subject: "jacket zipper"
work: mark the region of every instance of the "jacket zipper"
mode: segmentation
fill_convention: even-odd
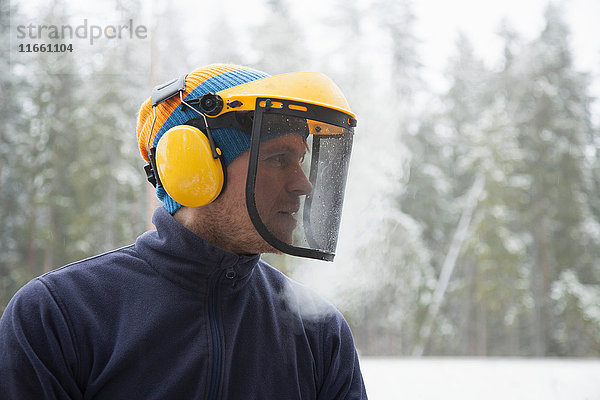
[[[212,369],[210,384],[208,395],[208,400],[216,400],[219,395],[219,390],[221,385],[223,358],[223,347],[221,339],[221,329],[218,308],[218,284],[224,272],[227,279],[233,280],[237,274],[232,266],[225,271],[221,270],[216,275],[211,284],[209,295],[208,305],[209,323],[211,332],[213,348]]]

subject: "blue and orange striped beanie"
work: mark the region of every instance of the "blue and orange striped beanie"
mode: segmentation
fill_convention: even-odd
[[[179,106],[181,102],[179,96],[174,96],[156,106],[156,120],[152,133],[151,129],[154,116],[150,98],[145,101],[139,110],[137,125],[137,135],[140,152],[145,161],[149,161],[148,144],[151,139],[152,147],[156,146],[162,135],[172,127],[183,124],[192,118],[198,118],[198,114],[188,108],[183,109]],[[185,80],[184,100],[195,98],[207,93],[213,93],[262,78],[269,77],[266,73],[243,66],[226,64],[214,64],[201,67],[188,74]],[[250,135],[231,127],[211,130],[216,145],[222,150],[225,166],[229,165],[232,161],[249,148],[250,144]],[[182,206],[171,198],[162,187],[156,190],[157,197],[163,202],[165,208],[172,214]]]

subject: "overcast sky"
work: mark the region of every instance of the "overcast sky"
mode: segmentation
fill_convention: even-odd
[[[460,29],[473,41],[477,54],[485,60],[490,67],[496,65],[502,53],[502,42],[496,33],[503,18],[507,18],[512,26],[526,39],[531,39],[539,35],[544,25],[544,10],[549,2],[563,4],[571,31],[571,43],[574,54],[574,61],[577,69],[592,73],[594,78],[593,95],[600,98],[600,0],[595,0],[412,0],[413,8],[416,15],[416,35],[421,42],[420,53],[428,82],[435,88],[442,89],[445,84],[442,73],[449,57],[455,50],[455,40]],[[306,0],[302,2],[291,2],[292,10],[297,13],[297,20],[309,24],[319,20],[319,15],[334,15],[328,12],[335,11],[341,2],[332,0]],[[232,19],[242,25],[250,23],[254,20],[261,20],[264,15],[264,7],[253,1],[229,0],[223,4]],[[374,3],[370,0],[356,0],[359,6],[365,9]],[[205,2],[197,2],[198,9],[210,15]],[[596,102],[596,114],[600,113],[600,102]],[[328,13],[316,11],[326,9]],[[596,120],[600,121],[600,117],[596,115]]]
[[[544,25],[543,12],[549,1],[558,2],[564,5],[567,20],[572,31],[571,41],[576,69],[592,73],[594,83],[591,95],[600,98],[600,0],[593,0],[413,0],[413,6],[416,16],[416,33],[421,42],[420,53],[427,82],[435,89],[443,89],[445,82],[441,74],[449,57],[455,50],[455,41],[458,31],[462,30],[472,41],[478,54],[493,68],[502,53],[502,43],[496,34],[500,21],[506,17],[517,31],[528,40],[537,36]],[[223,2],[172,0],[168,3],[156,0],[144,4],[148,8],[176,7],[182,11],[182,24],[193,26],[195,33],[204,21],[210,21],[220,7],[229,17],[234,29],[260,23],[265,15],[265,6],[262,1],[230,0]],[[305,0],[301,2],[288,2],[297,21],[308,25],[312,23],[326,23],[321,16],[334,14],[343,1],[335,0]],[[72,3],[73,19],[102,19],[103,9],[113,3],[85,0]],[[28,14],[40,9],[39,4],[47,4],[46,0],[18,4]],[[356,0],[360,9],[366,9],[374,4],[372,0]],[[594,120],[600,123],[600,102],[598,100],[594,108]]]
[[[417,17],[417,34],[423,41],[423,51],[422,55],[425,66],[433,69],[441,67],[454,48],[454,39],[459,29],[465,32],[473,42],[478,54],[491,64],[502,54],[500,40],[495,33],[502,19],[506,17],[518,32],[530,39],[538,35],[544,24],[543,12],[549,0],[505,0],[501,1],[483,0],[415,0],[414,4]],[[571,42],[574,53],[574,62],[578,69],[593,72],[597,82],[600,78],[600,0],[564,0],[566,17],[572,31]],[[595,94],[600,96],[600,88],[596,81]]]

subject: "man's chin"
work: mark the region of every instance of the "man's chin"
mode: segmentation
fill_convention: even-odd
[[[261,253],[265,254],[269,253],[270,254],[275,254],[280,255],[284,254],[283,252],[277,249],[270,245],[268,245]]]
[[[260,251],[258,252],[263,253],[275,254],[280,255],[285,254],[284,252],[276,248],[261,237]],[[290,234],[289,237],[289,241],[281,241],[287,244],[291,244],[292,240]]]
[[[296,221],[294,220],[291,224],[289,220],[284,224],[279,223],[277,226],[266,227],[277,240],[288,245],[293,245],[293,233],[296,226]],[[253,247],[258,250],[259,253],[284,254],[284,252],[276,248],[268,242],[255,230],[256,240]]]
[[[249,254],[263,254],[267,253],[276,254],[283,254],[283,252],[277,249],[269,243],[256,232],[257,237],[254,243],[246,245],[244,253]]]

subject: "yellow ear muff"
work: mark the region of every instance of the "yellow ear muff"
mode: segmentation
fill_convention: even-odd
[[[193,207],[199,207],[210,203],[218,197],[224,185],[224,171],[221,160],[213,158],[210,144],[206,135],[196,127],[180,125],[170,129],[161,137],[156,148],[156,165],[158,174],[165,190],[171,198],[184,206]],[[221,154],[220,149],[216,151]]]

